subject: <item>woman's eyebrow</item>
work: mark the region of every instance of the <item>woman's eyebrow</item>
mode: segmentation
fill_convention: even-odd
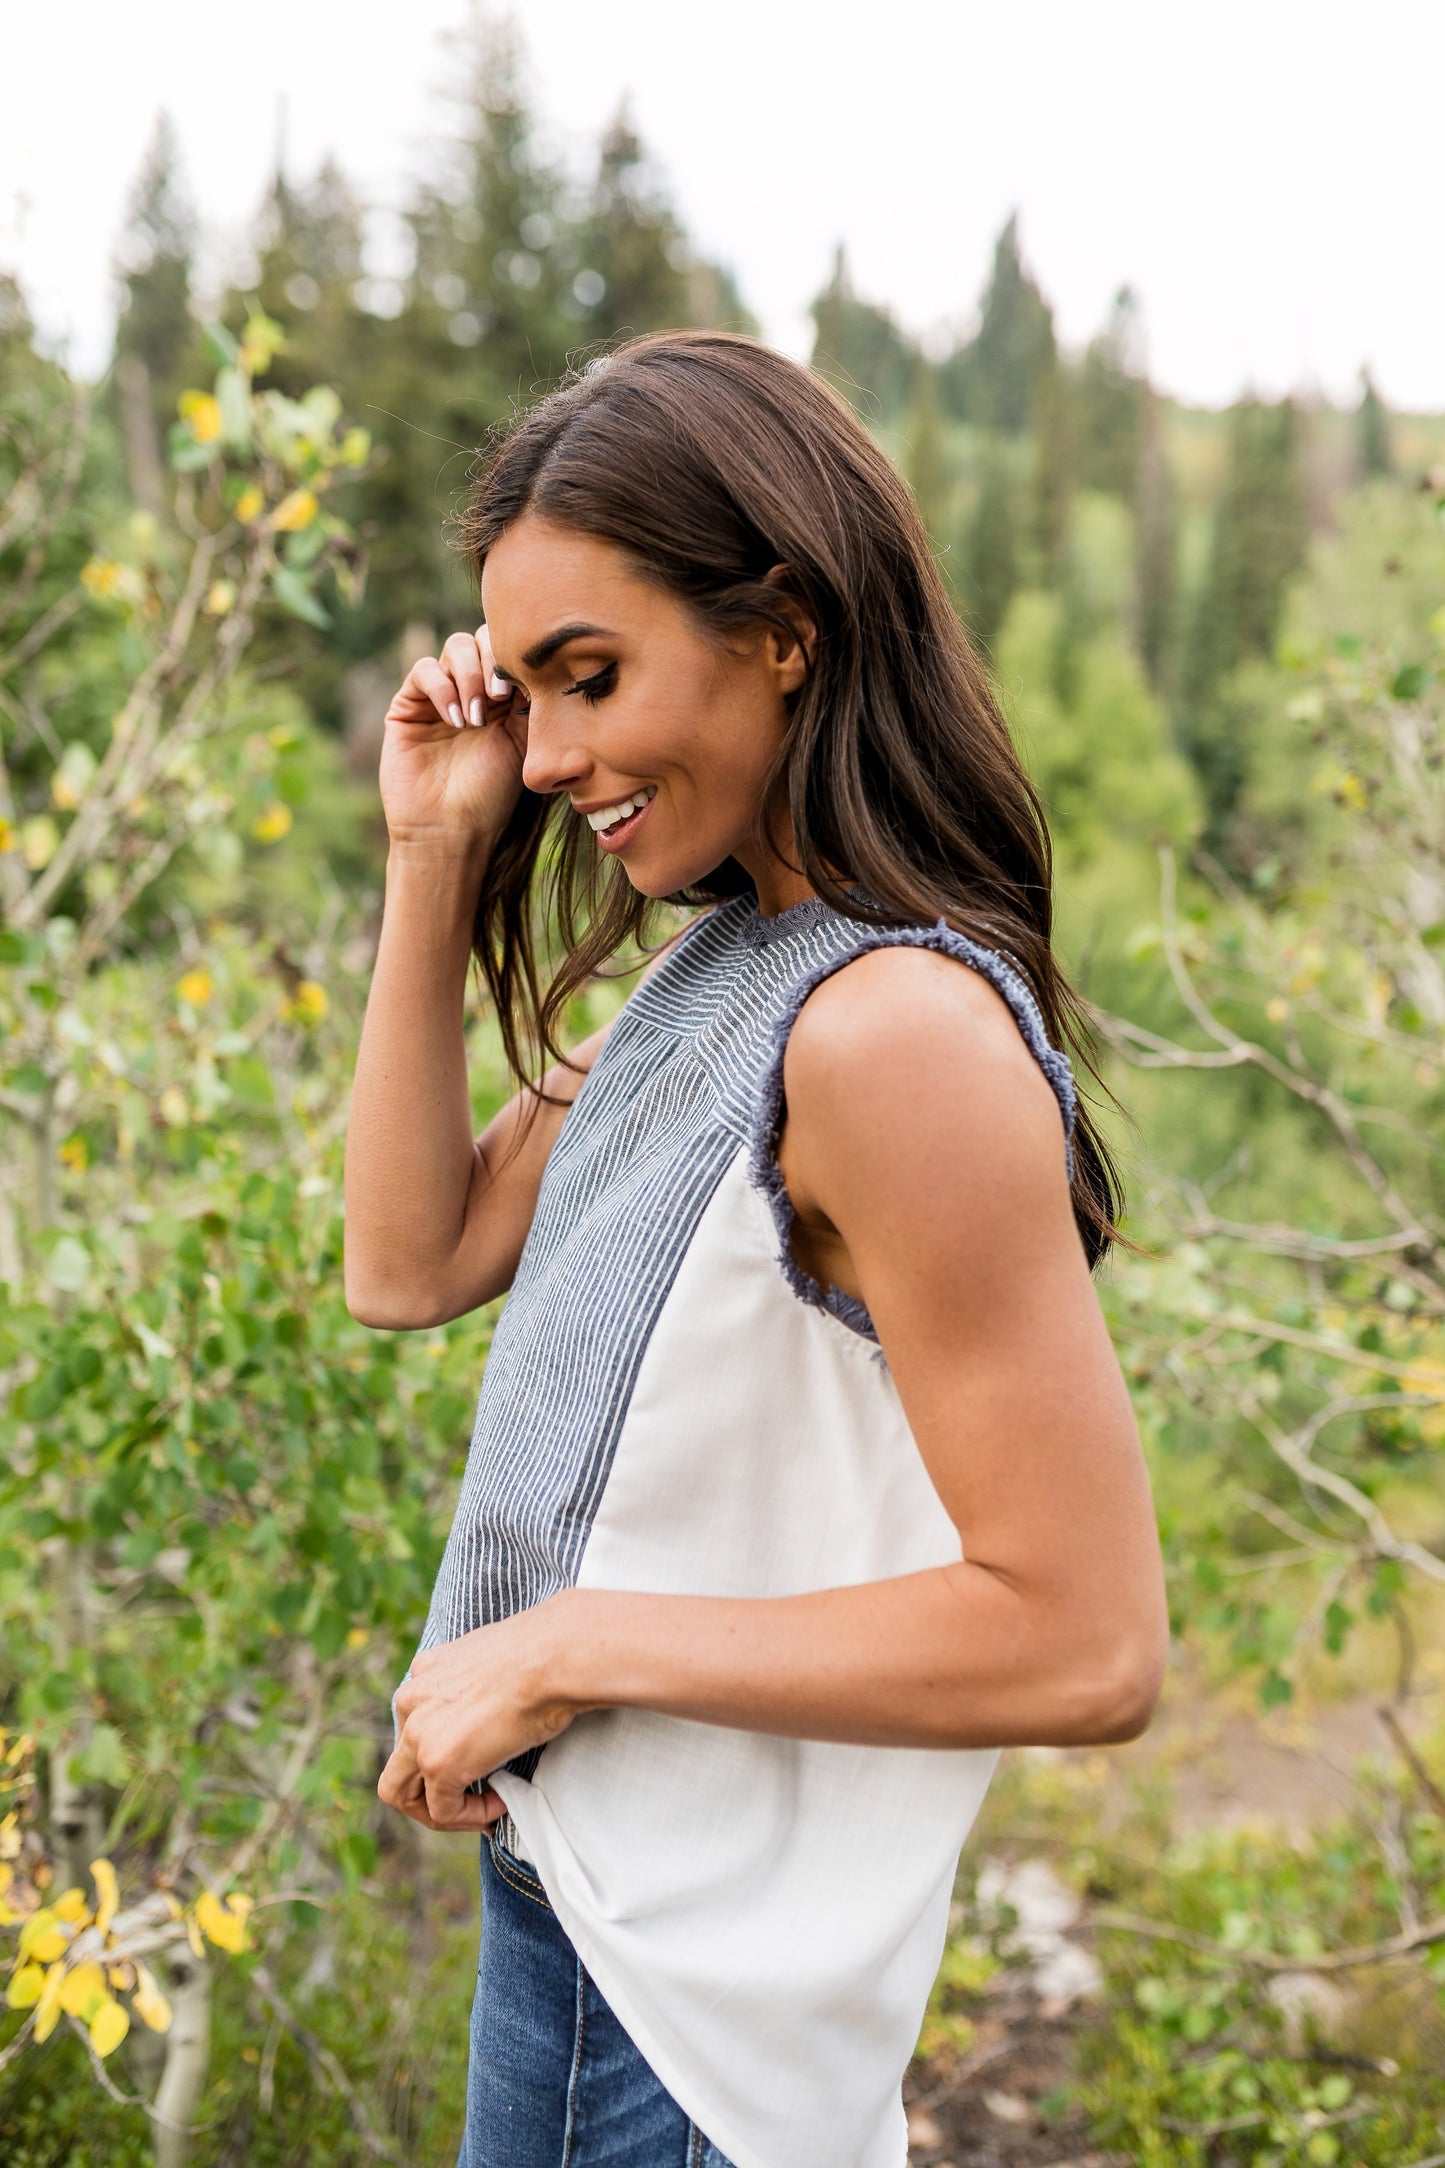
[[[522,659],[524,670],[536,670],[542,668],[567,644],[575,639],[591,636],[613,637],[606,628],[583,622],[572,622],[559,627],[537,642],[524,653]],[[499,675],[508,676],[507,672],[499,669]]]

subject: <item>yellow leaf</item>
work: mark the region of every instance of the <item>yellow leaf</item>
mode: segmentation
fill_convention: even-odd
[[[1353,772],[1348,772],[1337,782],[1335,794],[1340,802],[1356,812],[1364,810],[1369,802],[1367,789],[1361,778]]]
[[[178,403],[181,416],[189,422],[197,442],[207,444],[216,442],[221,435],[223,424],[222,410],[218,399],[212,394],[196,390],[188,390],[182,394]]]
[[[235,1954],[245,1947],[246,1918],[253,1903],[252,1899],[238,1894],[230,1897],[225,1905],[208,1889],[198,1899],[195,1908],[195,1920],[210,1942]]]
[[[101,1966],[93,1961],[87,1961],[70,1968],[65,1974],[60,1991],[60,2001],[62,2010],[86,2023],[90,2022],[100,2004],[109,1999],[105,1978]]]
[[[0,816],[0,854],[7,854],[14,850],[14,825],[7,817]]]
[[[137,1968],[135,1962],[129,1959],[123,1959],[118,1962],[107,1965],[106,1976],[111,1989],[130,1991],[138,1985]]]
[[[120,588],[123,578],[123,568],[117,560],[96,558],[90,561],[83,567],[80,576],[81,582],[90,593],[102,598],[113,597]]]
[[[118,1885],[114,1867],[108,1859],[101,1858],[90,1862],[90,1870],[94,1879],[98,1900],[95,1923],[102,1935],[107,1934],[119,1903]]]
[[[83,1135],[78,1134],[64,1141],[58,1148],[58,1157],[69,1170],[78,1174],[85,1172],[89,1164],[89,1150],[87,1140]]]
[[[261,312],[249,318],[244,330],[240,352],[240,366],[251,375],[265,374],[274,355],[285,349],[286,339],[281,326]]]
[[[234,583],[228,580],[219,580],[212,583],[206,594],[204,606],[205,613],[213,618],[227,615],[234,606],[236,598],[236,589]]]
[[[364,465],[370,454],[371,446],[370,432],[360,427],[352,427],[345,432],[340,449],[341,460],[345,464],[354,467]]]
[[[160,1094],[159,1109],[164,1122],[171,1127],[184,1126],[189,1119],[190,1110],[184,1093],[179,1086],[171,1084]]]
[[[115,1999],[107,1997],[96,2011],[90,2023],[90,2041],[97,2054],[103,2058],[111,2054],[126,2036],[130,2028],[129,2016],[123,2006]]]
[[[49,815],[35,815],[24,821],[20,830],[22,855],[27,868],[32,871],[42,870],[49,862],[59,845],[60,835],[55,822]]]
[[[203,1960],[205,1956],[204,1942],[194,1920],[187,1920],[185,1924],[188,1942],[194,1956],[199,1960]]]
[[[172,2009],[167,1999],[159,1989],[153,1976],[144,1965],[137,1964],[138,1985],[132,1999],[133,2009],[149,2029],[159,2032],[167,2032],[172,2021]]]
[[[68,1944],[69,1936],[58,1926],[54,1909],[48,1905],[37,1910],[27,1919],[19,1939],[18,1952],[20,1959],[33,1958],[43,1964],[49,1964],[62,1955]]]
[[[66,1889],[54,1902],[52,1908],[58,1918],[74,1924],[88,1921],[90,1915],[83,1891],[77,1886]]]
[[[298,985],[287,1007],[288,1016],[307,1024],[317,1023],[326,1015],[329,1005],[328,997],[324,988],[315,981],[303,980]]]
[[[278,505],[273,515],[273,526],[279,532],[297,532],[308,526],[317,515],[319,506],[316,496],[309,488],[301,487],[290,492]]]
[[[244,524],[251,524],[261,515],[265,507],[265,498],[261,489],[253,484],[246,487],[241,493],[235,505],[236,516]]]
[[[346,1645],[353,1649],[359,1649],[366,1646],[370,1638],[369,1631],[362,1627],[357,1626],[349,1630],[346,1636]]]
[[[19,1967],[13,1974],[6,1990],[6,2002],[9,2007],[15,2009],[31,2008],[39,1999],[45,1980],[45,1971],[38,1963],[28,1962]]]
[[[60,1995],[64,1982],[64,1967],[58,1963],[51,1965],[46,1975],[43,1988],[36,2005],[34,2038],[37,2043],[43,2042],[53,2030],[61,2013]]]
[[[210,974],[201,967],[187,973],[177,982],[176,991],[180,998],[194,1008],[200,1008],[208,1003],[214,991],[214,982]]]
[[[279,840],[289,832],[293,824],[293,817],[289,807],[280,801],[273,801],[263,812],[253,824],[252,833],[259,841],[270,842]]]

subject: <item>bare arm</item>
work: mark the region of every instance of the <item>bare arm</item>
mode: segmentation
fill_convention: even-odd
[[[532,1220],[545,1164],[565,1115],[606,1036],[605,1026],[571,1052],[576,1068],[553,1067],[530,1124],[524,1120],[527,1095],[517,1094],[474,1140],[463,1035],[463,1009],[477,877],[466,861],[409,856],[394,849],[388,863],[385,916],[356,1070],[347,1140],[345,1280],[347,1307],[365,1325],[403,1329],[435,1325],[482,1305],[509,1288]]]
[[[489,853],[520,795],[526,724],[509,689],[496,680],[484,630],[448,640],[441,658],[418,661],[388,711],[379,782],[391,839],[381,937],[358,1058],[347,1133],[345,1279],[347,1306],[363,1324],[402,1329],[433,1325],[477,1307],[509,1287],[534,1212],[542,1171],[558,1129],[605,1034],[597,1032],[576,1051],[577,1069],[555,1068],[545,1080],[549,1096],[527,1126],[520,1094],[473,1140],[462,1015],[475,907]]]
[[[784,1599],[724,1599],[573,1590],[515,1618],[420,1656],[396,1704],[404,1732],[382,1782],[382,1798],[435,1827],[477,1826],[501,1811],[495,1795],[464,1797],[464,1786],[594,1707],[633,1706],[755,1731],[881,1744],[968,1747],[1129,1739],[1145,1728],[1163,1680],[1168,1628],[1157,1535],[1137,1429],[1071,1213],[1058,1106],[1002,999],[980,977],[925,951],[887,950],[844,967],[804,1005],[786,1054],[785,1172],[799,1215],[835,1230],[845,1267],[872,1312],[921,1455],[967,1553],[955,1566]]]

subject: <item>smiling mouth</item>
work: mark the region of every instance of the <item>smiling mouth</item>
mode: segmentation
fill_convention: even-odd
[[[585,815],[587,822],[603,844],[623,840],[623,832],[635,825],[655,797],[657,786],[649,786],[623,800]]]

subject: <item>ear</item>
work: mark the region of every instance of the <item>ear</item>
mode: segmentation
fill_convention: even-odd
[[[805,681],[815,659],[817,644],[817,626],[801,601],[791,590],[793,576],[791,566],[781,563],[772,567],[765,576],[764,584],[782,589],[785,613],[795,628],[791,640],[775,628],[769,628],[765,645],[776,674],[780,691],[786,696],[796,692]]]

